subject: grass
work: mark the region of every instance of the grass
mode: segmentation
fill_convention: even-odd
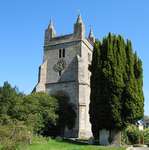
[[[40,140],[36,139],[31,145],[25,148],[25,150],[125,150],[125,148],[121,148],[109,147],[99,146],[89,145],[85,145],[75,144],[64,141],[59,141],[52,139],[47,140],[49,141],[45,140]]]
[[[106,147],[102,146],[88,145],[81,143],[76,143],[78,142],[73,143],[69,141],[65,140],[61,140],[47,139],[43,137],[40,137],[36,136],[38,137],[33,137],[33,140],[31,145],[24,145],[22,144],[17,146],[17,149],[14,150],[124,150],[127,148],[119,147],[119,148],[107,146]],[[1,150],[2,146],[1,144],[0,146],[0,150]]]

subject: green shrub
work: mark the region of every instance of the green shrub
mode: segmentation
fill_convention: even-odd
[[[32,139],[32,144],[45,144],[50,140],[52,140],[50,138],[41,136],[42,135],[34,135]]]
[[[129,126],[126,130],[126,134],[127,132],[128,139],[131,144],[135,144],[139,143],[139,139],[140,135],[139,129],[134,125]]]
[[[2,144],[3,144],[3,148],[2,146],[1,150],[16,150],[16,146],[17,147],[15,142],[14,141],[9,139],[5,139]]]
[[[122,136],[122,143],[125,144],[123,143],[128,144],[137,144],[141,142],[142,145],[144,140],[143,133],[143,132],[138,129],[139,128],[134,125],[130,125],[123,131]]]
[[[149,128],[145,128],[147,129],[144,129],[144,144],[148,144],[149,146]]]
[[[6,125],[0,125],[0,145],[3,145],[2,150],[15,150],[17,146],[17,145],[22,144],[30,144],[30,142],[31,144],[32,134],[25,125],[21,122],[17,122],[19,121],[15,122],[14,122],[13,126],[12,124]]]
[[[23,107],[21,111],[22,116],[22,120],[24,120],[24,121],[29,128],[36,134],[43,134],[43,133],[47,128],[50,125],[56,125],[56,121],[58,118],[58,114],[56,114],[57,109],[58,107],[58,103],[56,98],[52,97],[45,93],[40,92],[38,93],[33,93],[24,97],[23,102]]]

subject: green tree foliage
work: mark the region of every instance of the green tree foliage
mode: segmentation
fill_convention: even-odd
[[[20,114],[19,111],[20,108],[19,108],[22,102],[22,100],[23,94],[19,92],[18,91],[16,87],[14,88],[12,88],[10,84],[8,82],[4,82],[4,83],[3,87],[0,87],[0,118],[1,116],[4,120],[5,117],[5,121],[7,119],[7,115],[10,116],[12,117],[10,118],[17,118],[19,115]]]
[[[90,68],[91,72],[91,92],[90,99],[91,97],[90,108],[90,119],[92,126],[92,130],[95,138],[99,138],[99,129],[107,129],[109,130],[116,129],[120,130],[126,126],[130,123],[134,123],[135,122],[143,117],[143,113],[144,101],[142,86],[143,86],[142,63],[140,59],[138,58],[137,54],[133,52],[132,46],[130,41],[125,42],[125,40],[120,36],[112,35],[110,32],[109,35],[102,40],[102,42],[98,41],[95,42],[94,46],[92,63]]]
[[[124,131],[123,129],[122,137],[123,135],[123,140],[124,144],[141,144],[141,139],[143,139],[143,131],[140,131],[138,127],[134,125],[129,125],[128,127],[127,125],[127,129],[126,127]]]
[[[0,145],[2,145],[2,150],[16,150],[18,145],[21,144],[31,144],[32,138],[32,133],[28,130],[27,126],[24,125],[23,122],[10,120],[9,124],[1,125],[0,126]]]
[[[17,88],[14,88],[7,82],[6,81],[2,87],[0,87],[0,125],[7,125],[11,124],[12,121],[19,121],[24,122],[24,126],[25,124],[29,129],[35,133],[42,133],[45,128],[46,128],[47,124],[57,125],[56,124],[56,122],[58,118],[59,117],[57,113],[58,107],[58,101],[56,98],[52,97],[45,93],[33,93],[29,95],[25,95],[19,92]]]
[[[56,114],[56,112],[58,108],[58,102],[56,98],[52,97],[45,93],[40,92],[38,93],[33,93],[24,97],[23,100],[21,112],[22,113],[21,116],[22,117],[21,120],[25,121],[25,123],[33,129],[35,133],[40,133],[41,135],[44,129],[45,131],[46,126],[49,124],[56,125],[56,121],[58,118],[58,114]]]
[[[144,129],[143,133],[144,131],[144,143],[148,145],[149,145],[149,128],[145,128],[147,129]]]
[[[69,98],[64,96],[58,96],[58,95],[54,97],[42,92],[29,94],[30,95],[25,95],[19,92],[17,88],[14,88],[7,82],[6,81],[2,87],[0,87],[0,125],[8,125],[13,124],[11,123],[15,121],[19,122],[19,121],[23,122],[25,126],[27,126],[29,130],[35,133],[41,134],[45,136],[48,136],[53,135],[51,136],[63,135],[64,130],[67,126],[68,129],[72,129],[75,124],[76,115],[74,105],[69,102]]]

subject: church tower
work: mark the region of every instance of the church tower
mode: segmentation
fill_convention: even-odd
[[[73,130],[65,129],[64,136],[69,137],[76,137],[80,138],[85,137],[91,137],[92,135],[91,129],[91,125],[89,121],[89,114],[90,92],[90,76],[91,74],[89,70],[89,66],[91,62],[93,48],[94,38],[92,30],[86,39],[85,32],[85,26],[82,19],[80,15],[79,15],[75,24],[74,25],[74,29],[73,33],[61,36],[57,36],[52,21],[50,23],[48,27],[45,31],[44,49],[43,64],[39,68],[39,76],[38,83],[35,88],[36,93],[40,91],[46,92],[50,95],[64,95],[68,97],[71,103],[75,104],[75,109],[77,116]]]

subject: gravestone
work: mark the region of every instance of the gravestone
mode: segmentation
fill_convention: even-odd
[[[99,131],[99,144],[102,145],[109,145],[109,139],[110,133],[109,135],[109,130],[103,129]]]

